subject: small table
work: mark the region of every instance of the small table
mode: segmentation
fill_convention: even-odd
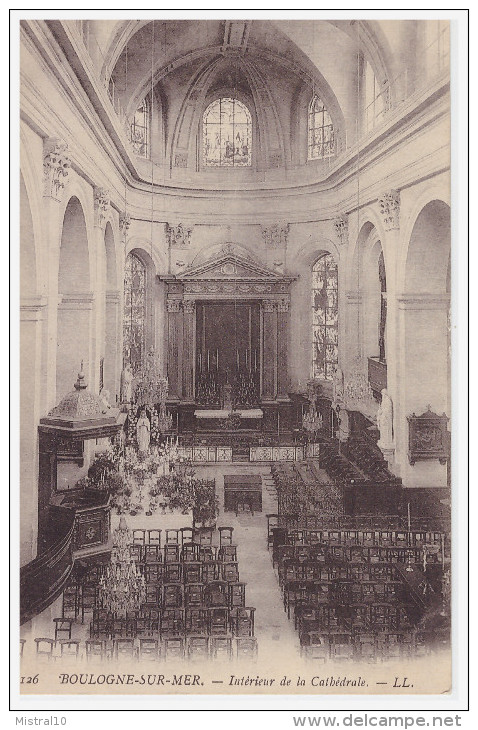
[[[258,474],[250,475],[224,475],[224,511],[234,511],[237,515],[238,509],[238,505],[242,503],[247,503],[252,513],[262,511],[262,477]]]

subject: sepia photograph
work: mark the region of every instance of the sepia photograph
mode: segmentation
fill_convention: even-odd
[[[112,10],[42,18],[27,11],[11,26],[19,38],[19,196],[20,321],[19,608],[13,652],[19,655],[18,693],[27,696],[218,696],[313,695],[410,697],[452,694],[452,511],[458,482],[452,468],[453,269],[451,167],[451,20],[381,13],[371,19],[343,15],[244,19],[150,16],[139,21]]]

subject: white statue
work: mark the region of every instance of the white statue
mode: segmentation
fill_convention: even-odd
[[[121,403],[132,403],[132,390],[133,374],[131,364],[128,362],[122,372],[121,381]]]
[[[350,433],[349,415],[347,409],[344,408],[340,410],[339,417],[339,440],[342,444],[348,440]]]
[[[379,449],[389,449],[393,448],[393,406],[392,401],[386,389],[381,390],[381,402],[377,414],[377,425],[380,432],[380,438],[378,442]]]
[[[100,398],[102,405],[102,413],[107,413],[108,410],[111,409],[110,398],[110,393],[108,389],[103,388],[100,393]]]
[[[147,453],[149,449],[150,439],[150,428],[151,430],[150,422],[146,414],[146,411],[143,409],[138,420],[136,430],[136,435],[139,453]]]
[[[335,404],[343,402],[344,392],[344,377],[341,368],[337,365],[334,372],[333,381],[333,403]]]

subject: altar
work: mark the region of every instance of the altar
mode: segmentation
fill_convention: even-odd
[[[199,419],[227,419],[230,414],[236,415],[243,419],[263,419],[263,411],[259,408],[255,409],[240,409],[232,411],[224,409],[209,409],[195,410],[194,413],[195,417]]]

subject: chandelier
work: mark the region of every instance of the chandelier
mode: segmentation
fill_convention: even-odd
[[[348,406],[359,405],[372,400],[373,396],[372,390],[367,376],[364,372],[360,357],[354,359],[352,370],[345,383],[344,392],[345,401]]]
[[[125,519],[122,515],[119,524],[113,534],[113,545],[110,562],[100,581],[100,599],[102,607],[118,617],[126,617],[126,614],[139,609],[146,599],[145,583],[144,578],[138,570],[130,552],[130,546],[132,542],[132,536]]]
[[[305,430],[310,433],[317,433],[323,426],[323,419],[320,413],[316,412],[315,401],[310,404],[309,410],[304,415],[302,419],[302,425]]]

